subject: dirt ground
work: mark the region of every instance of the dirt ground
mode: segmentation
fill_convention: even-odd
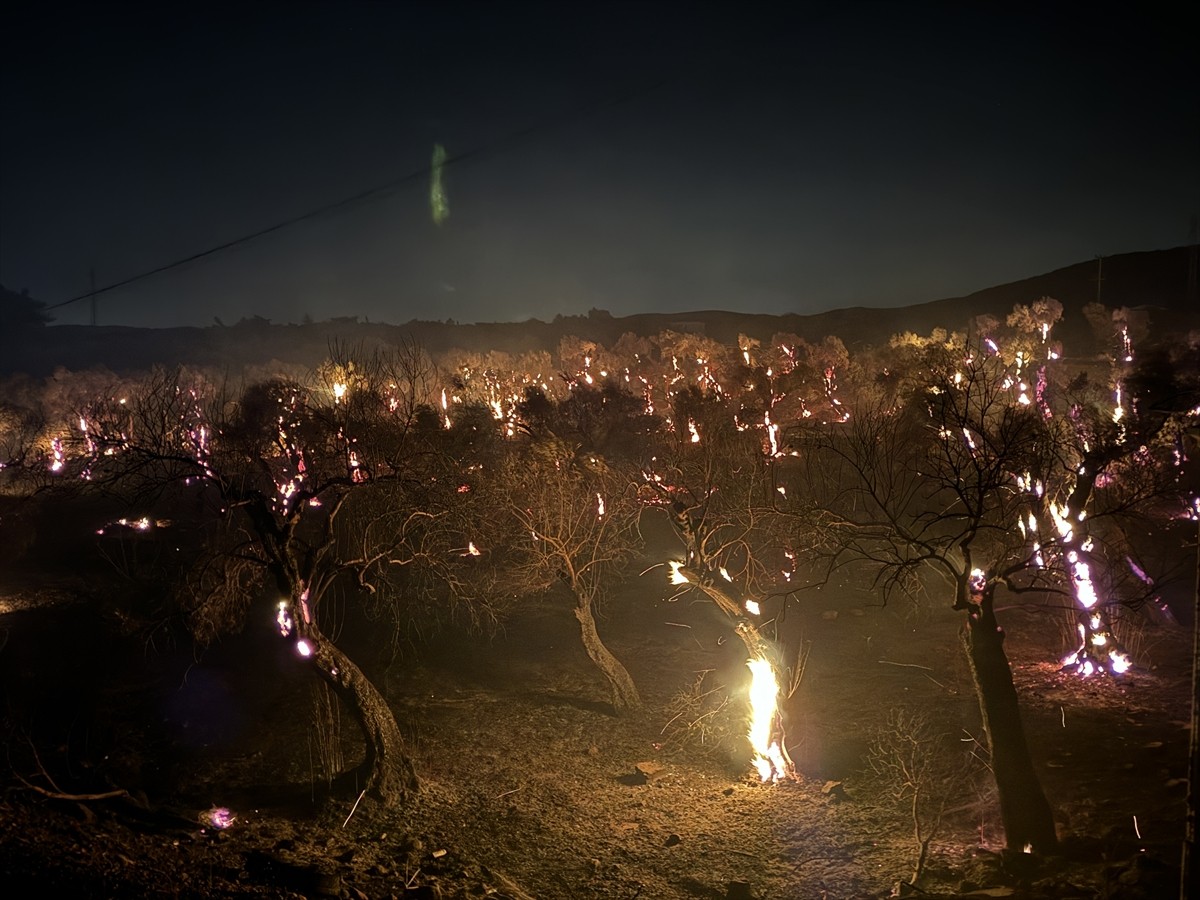
[[[620,720],[609,714],[604,687],[581,647],[570,609],[551,600],[515,619],[493,640],[446,633],[420,647],[363,661],[394,707],[423,782],[417,798],[398,810],[355,804],[357,790],[325,798],[325,752],[340,733],[344,762],[355,762],[354,728],[346,718],[315,711],[322,696],[272,640],[269,620],[203,654],[143,634],[125,636],[114,617],[77,604],[19,608],[46,593],[0,589],[0,675],[3,679],[7,763],[0,801],[0,882],[5,896],[28,896],[19,886],[73,897],[632,898],[862,898],[890,896],[910,876],[915,855],[912,812],[889,798],[867,767],[868,750],[896,709],[924,713],[967,754],[983,736],[952,611],[879,605],[865,592],[827,590],[804,595],[785,620],[785,633],[811,647],[802,681],[787,705],[788,743],[801,777],[767,786],[751,775],[740,733],[745,672],[738,640],[704,600],[672,596],[661,567],[632,580],[606,607],[600,630],[643,692],[644,710]],[[1062,856],[1003,852],[998,812],[985,778],[947,798],[948,812],[916,895],[1057,898],[1159,898],[1177,896],[1187,770],[1190,634],[1184,627],[1146,626],[1128,631],[1142,666],[1118,681],[1060,675],[1055,662],[1065,650],[1063,613],[1023,607],[1001,611],[1036,764],[1059,821]],[[213,828],[209,816],[220,806],[236,817],[228,829]],[[116,789],[124,796],[63,800],[47,794],[102,794]],[[345,642],[368,644],[347,627]]]

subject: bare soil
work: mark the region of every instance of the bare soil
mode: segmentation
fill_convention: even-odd
[[[604,686],[583,652],[570,608],[551,599],[514,619],[492,640],[450,632],[386,655],[350,615],[343,637],[387,695],[407,736],[423,784],[417,797],[399,809],[376,809],[351,785],[330,793],[324,760],[333,746],[351,766],[358,751],[351,721],[322,712],[308,677],[276,646],[268,620],[202,654],[71,599],[73,588],[0,591],[0,655],[7,762],[0,802],[0,879],[5,897],[27,896],[30,889],[74,897],[621,898],[867,898],[914,892],[919,895],[1055,898],[1176,897],[1187,771],[1190,634],[1178,626],[1143,626],[1134,631],[1141,667],[1119,680],[1061,675],[1056,663],[1065,649],[1063,613],[1022,606],[1000,612],[1035,760],[1058,819],[1064,852],[1051,858],[1004,850],[994,795],[985,786],[953,797],[919,889],[905,888],[915,857],[911,813],[885,795],[866,767],[866,751],[894,708],[925,711],[968,751],[984,738],[952,611],[881,606],[867,593],[847,590],[812,592],[787,614],[782,633],[812,647],[803,679],[787,705],[789,744],[800,778],[767,786],[751,774],[740,730],[745,662],[731,628],[704,600],[672,596],[661,567],[629,582],[605,608],[600,631],[643,691],[644,709],[621,719],[610,715]],[[210,811],[222,806],[236,818],[228,829],[213,828]]]

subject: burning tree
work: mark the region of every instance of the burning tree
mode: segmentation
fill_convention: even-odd
[[[1027,307],[1017,306],[1007,320],[1014,333],[985,332],[985,350],[1008,368],[1003,383],[1013,403],[1037,410],[1043,433],[1039,441],[1041,452],[1029,460],[1030,468],[1015,477],[1029,509],[1014,525],[1026,538],[1037,565],[1053,573],[1053,578],[1037,580],[1049,590],[1066,594],[1077,614],[1079,645],[1062,663],[1084,677],[1100,671],[1120,676],[1134,663],[1113,630],[1114,617],[1152,603],[1164,571],[1141,558],[1132,534],[1146,532],[1165,509],[1183,507],[1179,483],[1183,427],[1188,405],[1163,347],[1137,362],[1126,315],[1113,314],[1108,363],[1067,364],[1062,360],[1059,346],[1051,340],[1051,329],[1061,314],[1061,305],[1047,297]]]
[[[643,495],[649,503],[663,507],[684,547],[684,559],[670,561],[671,583],[704,593],[728,619],[746,648],[751,676],[750,696],[752,717],[749,734],[755,767],[763,781],[778,781],[796,774],[787,750],[780,709],[781,681],[791,686],[802,665],[799,654],[790,672],[777,645],[763,633],[763,622],[773,622],[790,595],[794,556],[785,541],[785,517],[777,505],[786,492],[775,458],[783,456],[768,414],[757,429],[741,424],[724,398],[690,387],[673,396],[672,429],[661,433],[643,473]],[[770,603],[779,603],[779,609],[767,610]]]
[[[1009,402],[1005,368],[989,357],[937,352],[928,360],[927,375],[896,401],[881,397],[854,410],[849,422],[837,428],[806,428],[798,432],[808,499],[833,515],[824,528],[812,534],[831,567],[856,559],[873,567],[881,590],[915,590],[926,573],[940,575],[964,620],[963,641],[986,731],[1008,845],[1046,852],[1058,845],[1053,816],[1030,757],[1012,675],[994,605],[998,589],[1030,590],[1026,576],[1040,572],[1029,547],[1012,525],[1024,510],[1024,500],[1014,481],[1039,455],[1042,431],[1037,410]]]
[[[275,628],[302,661],[355,717],[367,749],[357,775],[371,796],[390,804],[416,788],[416,778],[393,714],[375,685],[327,634],[321,604],[336,581],[352,578],[366,590],[394,601],[402,584],[393,575],[398,570],[446,565],[456,481],[442,477],[444,458],[435,449],[443,431],[438,415],[426,404],[428,365],[418,348],[408,347],[359,367],[335,358],[307,384],[283,379],[251,385],[231,395],[182,372],[157,373],[127,398],[96,401],[79,412],[78,425],[56,439],[64,459],[48,463],[93,484],[111,486],[139,505],[153,504],[175,490],[177,506],[209,513],[209,552],[190,580],[192,623],[202,640],[239,626],[265,593]]]

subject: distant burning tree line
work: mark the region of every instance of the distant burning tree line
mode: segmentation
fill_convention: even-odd
[[[1061,664],[1082,676],[1117,677],[1137,663],[1113,633],[1113,615],[1153,602],[1164,568],[1142,536],[1168,520],[1198,514],[1184,481],[1188,433],[1199,413],[1197,349],[1180,340],[1137,352],[1127,316],[1090,309],[1111,340],[1107,357],[1068,363],[1052,334],[1063,307],[1046,297],[1000,320],[979,319],[968,334],[897,335],[889,345],[852,356],[836,337],[815,344],[788,334],[726,346],[692,334],[626,335],[610,349],[576,337],[562,340],[557,353],[462,355],[435,363],[415,344],[364,357],[337,348],[316,372],[248,378],[236,385],[185,369],[123,380],[91,373],[59,373],[42,386],[11,380],[0,416],[0,460],[8,493],[67,489],[108,497],[126,512],[107,529],[173,529],[191,537],[174,593],[195,635],[207,642],[249,620],[269,623],[354,717],[366,741],[359,782],[380,802],[398,802],[418,784],[395,718],[380,692],[331,637],[324,599],[348,588],[399,627],[426,617],[461,619],[480,627],[500,622],[525,597],[555,588],[569,598],[585,649],[606,680],[615,712],[640,705],[638,687],[600,635],[595,610],[639,550],[639,520],[648,508],[662,509],[684,548],[665,570],[674,585],[710,598],[743,640],[753,675],[755,766],[765,782],[794,776],[777,710],[780,683],[794,678],[769,626],[786,604],[846,566],[869,572],[882,600],[941,578],[947,603],[963,613],[963,641],[984,719],[1008,845],[1048,850],[1056,843],[1053,820],[1030,760],[995,605],[998,594],[1055,598],[1078,613],[1079,645]]]

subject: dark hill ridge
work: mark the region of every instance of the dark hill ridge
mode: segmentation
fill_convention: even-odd
[[[600,311],[587,316],[561,316],[550,322],[455,324],[415,320],[404,325],[360,323],[349,318],[305,325],[275,325],[256,317],[228,327],[150,329],[110,326],[55,326],[8,330],[0,338],[0,373],[24,372],[43,377],[58,367],[81,369],[103,365],[117,372],[140,371],[159,364],[227,367],[232,371],[275,361],[309,367],[321,361],[335,342],[369,350],[412,338],[436,355],[456,347],[477,352],[554,350],[563,336],[572,335],[611,346],[626,331],[650,337],[664,330],[699,331],[724,344],[733,344],[740,333],[764,341],[779,332],[793,333],[813,342],[834,334],[852,348],[881,344],[896,332],[911,331],[926,334],[936,327],[962,331],[974,317],[987,313],[1002,318],[1017,304],[1028,304],[1046,295],[1064,303],[1064,322],[1056,333],[1074,356],[1092,352],[1091,330],[1081,312],[1085,304],[1098,300],[1108,307],[1147,308],[1153,334],[1200,328],[1200,301],[1187,295],[1190,246],[1175,249],[1122,254],[1076,264],[1041,275],[955,297],[899,308],[847,308],[811,315],[770,315],[720,311],[648,313],[616,318]]]

